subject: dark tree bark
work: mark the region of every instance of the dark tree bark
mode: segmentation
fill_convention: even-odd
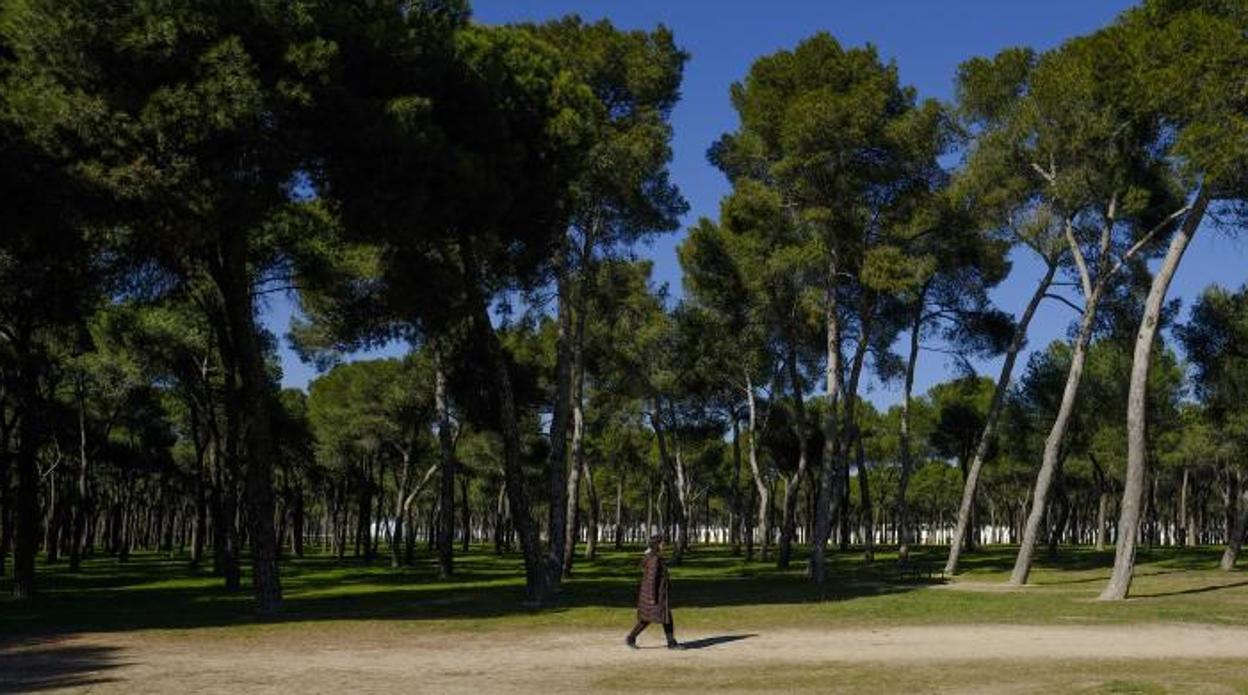
[[[913,469],[913,457],[911,443],[911,411],[913,388],[919,354],[924,315],[926,290],[926,285],[915,302],[914,313],[910,332],[909,347],[900,414],[899,437],[900,471],[896,504],[896,521],[899,551],[899,558],[903,560],[908,558],[912,536],[910,524],[910,512],[907,500],[907,493],[910,479]]]
[[[585,558],[591,561],[596,560],[600,515],[600,503],[592,471],[587,461],[583,465],[583,472],[587,490],[587,539],[585,553]]]
[[[869,562],[874,560],[874,537],[875,531],[872,501],[870,492],[869,477],[864,445],[860,430],[855,435],[856,456],[862,509],[864,533],[864,560]]]
[[[454,488],[455,466],[453,447],[453,437],[447,390],[445,368],[442,360],[446,358],[435,350],[435,406],[438,423],[438,430],[440,475],[439,476],[437,549],[440,575],[444,579],[453,575]]]
[[[221,292],[232,354],[238,366],[239,401],[244,419],[244,437],[247,449],[245,473],[245,486],[253,575],[253,589],[257,613],[263,616],[274,615],[281,611],[282,600],[278,561],[278,551],[274,525],[274,505],[272,485],[272,469],[277,460],[271,420],[271,388],[261,347],[257,335],[254,300],[252,296],[247,261],[247,239],[245,234],[235,230],[223,234],[220,263],[214,268],[214,278]]]
[[[790,347],[787,363],[787,368],[793,392],[795,417],[794,434],[797,438],[799,455],[797,469],[792,475],[785,478],[785,493],[783,499],[781,532],[778,550],[777,567],[782,570],[789,568],[791,562],[793,541],[796,534],[796,510],[799,491],[807,470],[809,459],[808,443],[809,433],[806,424],[806,413],[804,399],[804,392],[797,364],[797,353],[795,347]]]
[[[461,550],[466,553],[469,552],[472,533],[471,522],[471,509],[469,503],[468,476],[461,473],[459,483],[460,483],[461,515]]]
[[[571,251],[571,243],[565,238],[560,244],[554,263],[558,301],[557,318],[555,395],[550,428],[550,450],[548,458],[548,492],[550,499],[548,511],[549,546],[546,558],[547,585],[550,591],[557,591],[561,582],[564,567],[566,534],[562,532],[568,525],[567,491],[568,481],[568,428],[571,417],[571,399],[573,376],[573,327]]]
[[[36,575],[35,564],[39,521],[38,517],[39,481],[37,454],[40,441],[40,401],[38,396],[37,373],[38,361],[32,353],[28,331],[24,331],[17,343],[18,370],[16,376],[19,419],[16,457],[17,481],[16,528],[14,554],[13,594],[15,599],[28,600],[36,594]]]
[[[504,451],[504,469],[511,521],[520,544],[525,566],[527,600],[538,605],[544,604],[548,597],[550,571],[545,558],[558,556],[544,556],[537,527],[533,519],[528,495],[524,485],[524,473],[521,458],[521,440],[509,366],[500,341],[491,324],[487,303],[481,291],[473,258],[469,258],[466,263],[469,274],[470,301],[474,303],[474,324],[481,345],[485,349],[495,388],[494,393]]]
[[[752,382],[747,375],[746,388],[749,438],[748,457],[755,489],[757,502],[757,522],[759,554],[762,561],[767,561],[771,534],[770,519],[770,489],[762,474],[757,447],[758,421],[757,402]],[[753,536],[751,535],[747,550],[747,560],[753,560]]]
[[[841,367],[840,330],[840,320],[836,294],[837,265],[832,262],[828,274],[828,286],[825,290],[825,322],[826,378],[827,406],[822,425],[824,437],[823,457],[820,473],[819,489],[815,514],[814,534],[811,543],[810,574],[816,583],[823,584],[826,579],[826,547],[831,534],[833,521],[841,507],[841,496],[838,489],[839,465],[839,423],[838,412],[840,397],[843,390]]]

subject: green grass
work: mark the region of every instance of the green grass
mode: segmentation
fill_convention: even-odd
[[[249,592],[227,593],[207,570],[190,571],[183,559],[140,553],[124,564],[107,557],[92,558],[75,574],[63,566],[40,566],[42,595],[26,605],[0,599],[0,635],[151,629],[176,631],[220,626],[229,637],[309,622],[392,621],[395,630],[437,624],[441,629],[474,631],[512,628],[616,628],[630,621],[637,577],[638,550],[605,551],[596,562],[580,562],[555,605],[537,610],[524,607],[521,564],[515,556],[497,557],[482,547],[456,558],[456,576],[439,581],[432,559],[422,558],[415,567],[393,570],[382,559],[371,563],[318,556],[283,562],[285,612],[278,621],[262,622],[253,617]],[[791,571],[779,572],[770,564],[746,563],[720,548],[697,549],[673,574],[673,602],[678,622],[685,627],[725,630],[744,630],[780,627],[919,625],[957,623],[1087,624],[1173,622],[1248,625],[1248,575],[1217,570],[1219,548],[1141,550],[1131,600],[1112,604],[1095,601],[1109,572],[1113,554],[1064,548],[1056,558],[1040,557],[1028,588],[1012,591],[933,589],[923,583],[899,581],[894,556],[878,554],[875,563],[864,563],[859,552],[833,554],[831,578],[822,591],[804,578],[804,558],[797,558]],[[993,546],[964,558],[964,572],[955,583],[1004,583],[1013,562],[1014,548]],[[920,562],[939,563],[943,548],[921,549]]]

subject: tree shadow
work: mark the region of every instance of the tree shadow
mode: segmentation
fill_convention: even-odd
[[[24,693],[67,688],[83,688],[117,681],[107,675],[108,671],[126,665],[118,659],[119,648],[99,645],[64,645],[54,640],[31,638],[15,639],[10,635],[0,647],[0,693]]]
[[[1156,598],[1172,596],[1190,595],[1208,593],[1217,591],[1244,587],[1248,586],[1248,580],[1230,583],[1170,591],[1145,594],[1139,594],[1131,593],[1130,598]]]
[[[573,579],[544,607],[525,606],[522,564],[517,556],[498,557],[478,552],[456,558],[456,574],[449,580],[439,580],[434,560],[426,558],[413,567],[390,569],[385,559],[373,563],[318,557],[284,563],[282,571],[286,591],[284,613],[271,622],[290,623],[332,620],[469,620],[511,616],[550,615],[581,608],[632,610],[636,599],[639,554],[617,552],[596,561],[580,563]],[[184,563],[162,557],[138,555],[122,566],[102,557],[75,573],[56,571],[42,575],[44,592],[24,605],[0,599],[0,634],[56,636],[87,632],[113,632],[150,629],[186,629],[257,624],[249,586],[229,593],[206,570],[189,570]],[[823,588],[815,586],[803,575],[804,560],[795,556],[792,571],[777,571],[772,563],[747,563],[726,554],[709,552],[673,569],[672,598],[675,608],[819,603],[910,592],[924,585],[897,582],[891,562],[877,562],[874,567],[838,560]]]
[[[687,641],[681,643],[686,650],[695,650],[708,648],[720,645],[743,640],[759,636],[750,632],[750,634],[723,635]]]

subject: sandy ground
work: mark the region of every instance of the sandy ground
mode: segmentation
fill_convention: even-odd
[[[1248,659],[1248,629],[1190,625],[1088,627],[1036,626],[948,626],[829,630],[774,630],[755,634],[681,635],[694,648],[676,653],[661,648],[661,632],[642,636],[642,650],[625,649],[620,634],[596,632],[522,634],[504,631],[450,636],[357,627],[342,632],[320,625],[245,638],[197,637],[195,633],[103,633],[13,642],[0,646],[0,692],[54,691],[106,693],[375,692],[467,693],[580,692],[595,688],[594,673],[627,673],[632,669],[671,668],[683,671],[754,665],[880,663],[926,665],[1004,660],[1013,663],[1049,660],[1053,665],[1089,659],[1164,660]]]

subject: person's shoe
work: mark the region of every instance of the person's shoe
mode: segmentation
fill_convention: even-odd
[[[631,649],[637,650],[639,648],[635,640],[630,638],[626,638],[626,646]]]
[[[670,650],[686,650],[686,645],[674,641],[667,644],[667,648]]]

